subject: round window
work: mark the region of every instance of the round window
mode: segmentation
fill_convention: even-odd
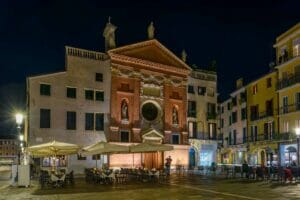
[[[157,106],[156,106],[152,103],[148,102],[150,103],[145,103],[142,107],[142,114],[145,119],[149,121],[152,121],[156,119],[158,115],[158,111],[159,113]]]

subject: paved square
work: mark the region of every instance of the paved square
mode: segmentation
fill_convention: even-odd
[[[260,200],[271,199],[275,200],[288,199],[300,199],[300,187],[295,184],[288,184],[268,183],[261,181],[253,181],[237,179],[225,179],[209,178],[198,176],[181,176],[173,175],[167,182],[161,183],[155,183],[149,182],[143,183],[133,181],[129,183],[121,185],[120,184],[110,185],[97,185],[85,183],[84,179],[76,179],[76,185],[63,188],[53,188],[41,189],[37,183],[38,182],[33,182],[33,186],[29,188],[17,188],[0,186],[0,190],[1,194],[0,199],[45,199],[49,200],[54,199],[79,199],[90,200],[94,199],[113,200],[141,199],[142,200],[165,199],[180,200],[178,199],[189,200],[195,199],[204,200],[231,200],[235,199],[246,200]]]

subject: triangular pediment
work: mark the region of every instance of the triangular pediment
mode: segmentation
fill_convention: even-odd
[[[148,129],[142,132],[142,137],[145,138],[154,138],[152,139],[156,138],[160,138],[159,139],[164,137],[161,133],[156,130],[152,128]]]
[[[144,60],[152,62],[175,67],[183,69],[190,70],[190,67],[173,53],[159,42],[155,39],[137,43],[113,49],[109,51],[108,50],[108,54],[115,54],[124,56],[141,60]]]

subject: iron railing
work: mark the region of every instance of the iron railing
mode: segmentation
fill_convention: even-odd
[[[209,135],[209,133],[197,132],[198,133],[193,133],[193,135],[191,135],[190,134],[189,139],[193,139],[206,140],[218,140],[217,138],[217,134],[215,134],[212,136]]]
[[[279,112],[279,114],[285,114],[293,112],[300,111],[300,103],[295,103],[297,104],[291,104],[286,106],[280,107]]]
[[[296,139],[296,135],[293,133],[289,132],[287,133],[279,133],[265,134],[261,134],[250,136],[247,137],[247,141],[248,143],[252,142],[265,141],[281,141],[292,140]]]
[[[298,73],[296,74],[294,74],[288,77],[289,78],[280,79],[277,83],[277,90],[281,90],[282,89],[293,85],[297,83],[300,83],[300,74]]]

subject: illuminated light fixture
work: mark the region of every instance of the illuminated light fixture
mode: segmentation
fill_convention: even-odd
[[[299,137],[300,135],[300,128],[295,128],[296,135]]]
[[[20,141],[24,141],[24,135],[20,134],[22,135],[19,135],[19,137]]]
[[[17,113],[15,116],[16,118],[16,122],[18,125],[22,124],[23,120],[23,115],[21,113]]]

